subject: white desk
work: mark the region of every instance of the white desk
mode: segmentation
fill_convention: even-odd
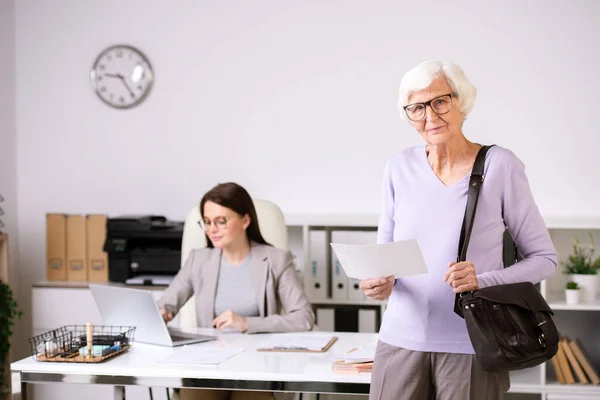
[[[330,356],[345,352],[354,347],[360,347],[376,340],[373,334],[332,332],[339,340],[325,353],[303,353],[259,352],[255,351],[267,338],[269,334],[253,335],[226,333],[217,335],[219,340],[192,345],[197,348],[222,346],[244,348],[245,350],[217,366],[188,366],[159,363],[173,352],[172,348],[135,343],[130,351],[98,364],[37,362],[31,356],[11,364],[11,371],[20,375],[22,399],[26,398],[28,384],[57,382],[87,384],[102,384],[115,386],[115,399],[123,399],[124,386],[131,385],[151,387],[194,388],[207,388],[241,390],[257,390],[277,392],[332,393],[345,394],[368,394],[371,373],[351,374],[336,374],[332,372]],[[205,333],[214,331],[198,329]]]

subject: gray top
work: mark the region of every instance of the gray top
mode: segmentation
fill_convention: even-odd
[[[256,301],[255,292],[253,285],[252,258],[251,252],[240,265],[231,265],[221,256],[220,266],[214,306],[215,317],[226,311],[230,310],[243,317],[255,317],[260,315],[258,305]]]
[[[255,292],[259,310],[259,317],[247,317],[248,333],[298,332],[311,330],[314,324],[314,313],[305,293],[299,276],[295,269],[291,252],[252,242],[251,247],[252,260],[251,264],[252,276],[252,287]],[[221,262],[221,248],[203,248],[191,250],[184,265],[160,298],[158,304],[175,315],[193,295],[193,306],[195,306],[196,326],[206,328],[210,327],[214,318],[216,289]]]

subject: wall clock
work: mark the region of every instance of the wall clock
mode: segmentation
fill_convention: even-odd
[[[139,50],[129,45],[114,45],[101,52],[95,61],[91,71],[91,84],[94,91],[105,104],[120,109],[125,109],[133,107],[141,103],[149,94],[153,85],[154,74],[150,63],[146,56]]]

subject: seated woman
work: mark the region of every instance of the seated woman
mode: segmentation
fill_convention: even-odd
[[[268,244],[261,234],[253,202],[247,191],[236,183],[224,183],[216,186],[204,195],[200,203],[200,211],[202,218],[199,223],[206,233],[208,247],[191,251],[185,264],[166,290],[158,303],[165,322],[170,321],[191,296],[195,296],[196,315],[199,327],[214,327],[220,330],[227,328],[249,333],[306,331],[311,330],[314,324],[314,315],[295,268],[290,252],[277,249]],[[273,399],[272,393],[256,392],[233,392],[208,390],[182,389],[180,393],[181,399],[234,399]],[[282,306],[286,315],[278,314]]]

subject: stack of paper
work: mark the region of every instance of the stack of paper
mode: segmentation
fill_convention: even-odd
[[[332,358],[332,370],[337,373],[352,373],[371,372],[373,366],[373,362],[375,354],[375,346],[370,346],[363,348],[354,348],[345,354]]]

